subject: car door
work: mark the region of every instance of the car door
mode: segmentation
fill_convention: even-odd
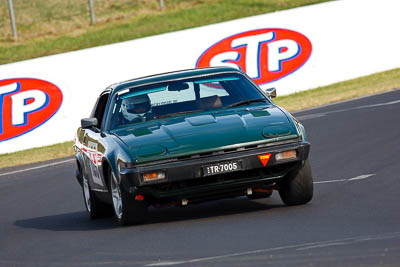
[[[106,145],[101,133],[102,126],[103,122],[104,114],[109,96],[109,92],[104,92],[99,98],[92,112],[91,117],[93,118],[97,118],[98,122],[98,126],[87,129],[85,129],[83,141],[83,144],[85,172],[88,178],[91,189],[95,191],[100,191],[104,192],[109,190],[107,190],[106,182],[102,173],[102,159],[106,149]]]

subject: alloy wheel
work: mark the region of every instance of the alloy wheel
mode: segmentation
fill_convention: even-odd
[[[118,219],[121,219],[122,217],[122,200],[121,191],[119,187],[118,183],[114,174],[111,174],[111,184],[112,198],[114,210],[116,215]]]
[[[87,209],[90,214],[91,211],[91,204],[89,186],[87,178],[83,174],[83,184],[84,198],[86,206]]]

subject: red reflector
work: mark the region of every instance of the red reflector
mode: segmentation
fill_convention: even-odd
[[[135,200],[144,200],[144,196],[142,195],[136,195],[135,198]]]
[[[254,192],[265,193],[272,193],[273,191],[273,189],[272,188],[268,189],[260,188],[259,189],[255,189],[253,190]]]
[[[258,157],[263,165],[265,167],[267,164],[271,156],[271,154],[265,154],[261,155],[258,155]]]

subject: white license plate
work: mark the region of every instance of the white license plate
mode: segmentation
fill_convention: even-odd
[[[231,161],[229,162],[217,163],[204,166],[203,167],[203,175],[206,176],[214,175],[219,174],[233,172],[237,171],[242,169],[241,162],[239,161]]]

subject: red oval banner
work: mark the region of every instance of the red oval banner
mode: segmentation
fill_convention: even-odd
[[[62,104],[63,96],[61,90],[55,85],[46,81],[37,79],[23,78],[18,78],[14,79],[0,80],[0,142],[22,135],[40,126],[52,117],[58,110]]]
[[[299,69],[310,57],[312,50],[312,45],[308,38],[297,32],[285,29],[260,29],[237,34],[224,39],[210,47],[201,55],[196,64],[197,68],[205,67],[224,66],[229,66],[243,71],[249,75],[258,85],[265,84],[282,78]]]

